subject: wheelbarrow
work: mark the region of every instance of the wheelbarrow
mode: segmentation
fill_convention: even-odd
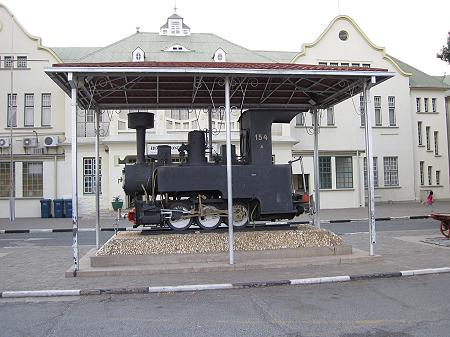
[[[430,217],[439,221],[441,221],[440,230],[441,232],[445,237],[450,239],[450,214],[449,214],[434,213],[430,214]]]

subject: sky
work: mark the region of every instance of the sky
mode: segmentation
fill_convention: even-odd
[[[249,49],[261,50],[300,51],[303,43],[312,43],[322,33],[336,15],[349,15],[375,45],[386,48],[387,53],[431,75],[450,74],[450,65],[435,57],[447,40],[447,33],[450,29],[450,0],[406,1],[384,0],[371,1],[361,0],[315,0],[311,1],[297,0],[176,0],[177,12],[191,29],[191,33],[212,33]],[[30,34],[41,37],[44,45],[51,47],[78,46],[105,46],[134,33],[137,27],[146,32],[158,32],[159,28],[174,11],[175,0],[132,0],[126,1],[100,0],[79,0],[75,1],[59,0],[0,0],[12,12],[22,25]]]

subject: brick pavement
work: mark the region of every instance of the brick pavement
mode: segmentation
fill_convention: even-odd
[[[425,238],[440,237],[437,221],[435,230],[420,230],[404,232],[381,232],[377,233],[376,253],[383,256],[383,261],[365,263],[330,265],[313,265],[297,267],[239,271],[233,271],[162,274],[158,275],[126,276],[82,278],[64,278],[64,272],[72,265],[72,248],[68,246],[44,247],[34,246],[32,242],[26,243],[18,247],[0,248],[0,291],[56,289],[76,289],[140,287],[171,285],[247,282],[271,280],[279,280],[344,275],[377,273],[416,269],[446,267],[450,266],[450,248],[420,242]],[[427,214],[428,210],[425,206],[411,203],[400,205],[378,205],[378,216],[394,216],[413,215]],[[368,234],[360,233],[351,235],[343,235],[345,241],[356,248],[368,251],[369,242]],[[330,210],[322,212],[322,218],[333,215],[338,219],[342,217],[353,218],[363,217],[365,210]],[[435,204],[435,210],[445,212],[450,204],[449,202],[439,202]],[[81,246],[80,255],[82,256],[93,246]],[[21,224],[26,226],[32,223],[21,219]],[[57,222],[52,224],[58,227],[61,223]],[[37,223],[36,226],[42,226],[44,223]],[[58,219],[67,221],[71,219]],[[89,226],[89,221],[84,224]],[[7,233],[1,237],[7,237]]]

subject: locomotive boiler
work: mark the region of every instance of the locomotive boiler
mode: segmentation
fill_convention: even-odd
[[[226,155],[216,156],[213,162],[207,162],[205,131],[197,130],[188,133],[188,141],[179,148],[181,163],[173,163],[169,144],[157,146],[157,154],[153,156],[145,156],[146,130],[154,127],[154,113],[138,112],[128,114],[128,127],[136,130],[137,152],[136,163],[124,166],[123,188],[126,194],[132,197],[134,208],[127,216],[136,226],[166,225],[175,230],[185,230],[194,223],[206,230],[216,229],[221,223],[227,223],[227,180]],[[240,118],[240,143],[239,156],[233,145],[232,154],[233,223],[236,228],[244,227],[252,221],[266,220],[290,219],[304,212],[300,196],[293,193],[292,184],[292,172],[290,164],[276,165],[272,162],[272,144],[271,129],[273,123],[289,123],[300,112],[289,110],[253,110],[244,111]],[[225,144],[220,152],[225,153]]]

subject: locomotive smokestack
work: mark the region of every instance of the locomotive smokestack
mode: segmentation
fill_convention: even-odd
[[[135,112],[128,114],[128,128],[132,129],[136,129],[136,139],[137,151],[136,164],[141,164],[145,163],[145,137],[146,129],[153,128],[154,126],[154,114],[146,112]]]

